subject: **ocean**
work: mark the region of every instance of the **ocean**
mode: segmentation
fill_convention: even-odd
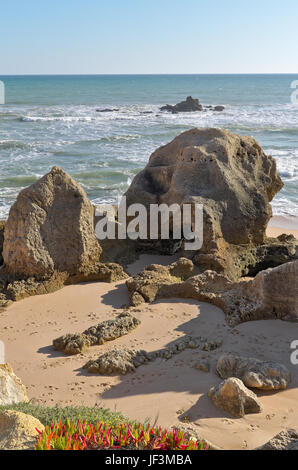
[[[10,207],[20,190],[29,185],[46,173],[55,165],[62,167],[82,185],[90,199],[95,203],[116,201],[118,196],[124,193],[133,178],[147,163],[150,155],[156,148],[171,141],[178,134],[193,127],[219,127],[237,133],[255,137],[267,153],[276,158],[279,171],[285,185],[272,203],[275,216],[298,216],[298,106],[291,102],[292,89],[291,84],[298,77],[293,75],[150,75],[48,76],[0,76],[5,85],[6,103],[0,106],[0,218],[6,218]],[[189,96],[197,98],[205,105],[223,105],[227,108],[222,112],[209,111],[174,115],[160,112],[159,107],[168,103],[173,105]],[[95,111],[102,108],[119,109],[111,112],[100,113]]]

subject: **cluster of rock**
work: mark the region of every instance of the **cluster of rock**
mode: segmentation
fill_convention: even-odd
[[[9,300],[18,300],[27,296],[51,292],[68,283],[72,283],[97,280],[108,282],[116,281],[127,277],[122,267],[114,263],[107,264],[100,262],[102,250],[94,232],[94,209],[85,192],[72,178],[59,167],[54,167],[51,171],[29,187],[20,192],[15,203],[11,208],[4,230],[3,253],[4,267],[1,271],[1,293],[0,302],[2,306],[6,306]]]
[[[270,391],[277,390],[285,390],[291,381],[291,375],[287,368],[282,364],[269,361],[262,361],[255,358],[249,358],[231,354],[227,354],[220,357],[217,364],[217,372],[221,378],[226,379],[230,377],[235,377],[242,380],[242,381],[246,387]]]
[[[180,102],[175,105],[170,105],[168,104],[160,108],[161,111],[171,112],[173,114],[181,113],[186,112],[194,112],[208,110],[213,110],[219,112],[223,111],[226,108],[223,106],[206,106],[205,109],[201,103],[200,103],[198,99],[195,99],[190,96],[188,96],[185,101]]]
[[[291,380],[290,373],[284,365],[270,361],[261,361],[257,359],[238,356],[231,354],[224,354],[218,360],[216,369],[219,376],[225,380],[210,390],[208,394],[209,397],[217,407],[227,412],[236,417],[242,417],[248,414],[260,413],[263,408],[256,394],[250,390],[250,388],[269,391],[279,390],[283,390],[287,387]]]
[[[83,366],[90,373],[105,375],[119,374],[124,375],[135,370],[139,366],[146,364],[159,358],[167,360],[173,356],[182,352],[187,349],[200,349],[203,351],[212,351],[221,346],[221,342],[217,340],[207,340],[207,338],[186,336],[173,342],[170,346],[156,351],[148,352],[141,350],[135,350],[125,349],[108,351],[102,355],[96,360],[90,360]]]
[[[227,321],[230,326],[234,326],[242,322],[253,320],[276,318],[289,321],[298,321],[298,260],[281,265],[275,268],[262,271],[253,279],[244,279],[238,282],[233,282],[225,276],[214,271],[207,270],[201,274],[193,275],[195,267],[191,268],[191,260],[187,260],[188,272],[189,277],[184,281],[173,276],[172,265],[168,267],[153,264],[126,281],[129,294],[132,305],[138,305],[145,302],[151,302],[160,298],[190,298],[216,305],[225,312]],[[186,259],[176,261],[175,266],[179,266],[181,262],[186,265]],[[289,286],[291,286],[291,295],[289,295]]]
[[[91,345],[101,345],[108,341],[112,341],[127,334],[138,326],[141,322],[137,318],[132,316],[129,312],[125,311],[114,319],[107,320],[89,328],[82,333],[74,334],[67,334],[53,340],[53,348],[58,351],[62,351],[66,354],[72,355],[79,354],[87,350]]]

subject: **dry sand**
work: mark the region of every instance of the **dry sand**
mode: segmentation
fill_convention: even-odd
[[[125,282],[119,282],[114,284],[94,283],[66,287],[56,293],[29,298],[12,305],[0,317],[0,337],[5,343],[7,360],[27,387],[29,397],[48,405],[84,404],[89,405],[99,404],[122,412],[128,417],[140,420],[148,418],[153,422],[157,417],[159,423],[164,426],[178,425],[184,422],[195,430],[204,438],[225,449],[252,449],[264,443],[285,428],[298,429],[298,367],[290,364],[291,342],[298,339],[298,324],[271,320],[246,323],[232,329],[227,326],[223,312],[212,305],[191,300],[171,299],[133,309],[133,313],[142,321],[141,325],[127,336],[101,346],[94,346],[84,354],[69,357],[53,351],[51,344],[53,339],[68,332],[80,332],[92,325],[118,314],[122,306],[129,303]],[[292,382],[288,390],[276,393],[258,393],[265,410],[261,414],[247,416],[242,419],[235,419],[216,408],[206,395],[210,387],[221,381],[215,372],[216,360],[222,352],[230,352],[282,362],[292,371]],[[88,360],[114,348],[128,347],[151,351],[168,345],[176,338],[187,334],[223,339],[223,344],[220,348],[210,353],[194,350],[187,350],[167,361],[159,360],[141,367],[134,373],[121,377],[97,376],[86,373],[81,367]],[[132,274],[152,262],[167,264],[173,260],[169,257],[152,257],[145,255],[129,269]],[[211,373],[200,372],[192,367],[201,359],[210,361]],[[285,233],[283,228],[277,233]]]

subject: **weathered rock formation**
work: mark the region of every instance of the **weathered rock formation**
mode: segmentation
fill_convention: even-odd
[[[28,398],[27,394],[26,389],[22,382],[14,373],[12,367],[8,364],[0,364],[0,405],[11,405],[15,403],[24,402],[28,402]]]
[[[93,345],[101,345],[105,343],[116,339],[127,334],[138,326],[141,322],[136,318],[132,316],[129,312],[125,311],[116,318],[102,322],[85,330],[82,334],[67,334],[53,340],[53,348],[58,351],[62,351],[66,354],[74,355],[83,352]]]
[[[152,302],[161,295],[160,291],[161,287],[181,282],[194,274],[194,266],[191,260],[182,258],[168,267],[157,265],[151,265],[133,277],[128,279],[126,283],[132,305],[136,306],[145,302]]]
[[[200,349],[203,351],[213,351],[221,346],[221,341],[215,340],[207,340],[206,338],[198,337],[185,336],[178,339],[165,348],[151,352],[147,352],[143,350],[130,350],[126,349],[109,351],[100,356],[97,360],[90,360],[83,366],[90,373],[105,375],[119,374],[124,375],[135,370],[138,367],[156,359],[160,358],[168,360],[173,356],[182,352],[186,349]]]
[[[269,451],[275,450],[279,451],[292,450],[298,450],[298,432],[294,430],[284,430],[274,437],[268,442],[262,446],[257,449],[258,450],[271,450]]]
[[[33,450],[37,440],[38,435],[37,428],[41,433],[44,429],[44,425],[39,420],[32,416],[16,411],[8,410],[0,413],[0,450]]]
[[[170,112],[174,114],[181,112],[187,112],[202,111],[203,107],[200,103],[198,99],[195,99],[190,96],[188,96],[185,101],[183,101],[175,105],[167,105],[160,108],[161,111],[165,111]]]
[[[0,306],[5,307],[13,300],[19,300],[27,296],[48,293],[59,289],[66,284],[89,281],[95,281],[114,282],[128,277],[121,266],[115,263],[103,263],[99,261],[102,250],[96,237],[94,229],[94,209],[82,188],[66,173],[55,166],[49,173],[33,184],[19,193],[17,200],[11,208],[7,222],[5,223],[3,252],[4,266],[0,274]]]
[[[203,269],[212,269],[227,275],[233,280],[245,275],[252,273],[254,269],[265,269],[294,259],[298,242],[292,238],[276,239],[266,239],[266,228],[272,213],[270,202],[283,185],[277,172],[275,159],[266,155],[257,142],[251,137],[238,136],[220,129],[193,129],[178,136],[170,143],[158,149],[151,155],[148,165],[134,179],[126,194],[128,206],[134,203],[142,203],[150,214],[150,204],[177,204],[181,207],[185,204],[202,204],[204,212],[203,233],[203,245],[194,258],[195,263]]]
[[[98,262],[101,252],[101,248],[95,235],[93,225],[93,208],[84,191],[71,177],[60,168],[54,167],[49,173],[33,184],[20,192],[15,203],[11,208],[5,227],[3,256],[6,270],[15,277],[43,279],[51,276],[55,271],[68,273],[70,276],[87,271]]]
[[[180,278],[175,283],[175,278],[170,275],[167,267],[155,265],[145,269],[132,278],[127,280],[127,285],[131,302],[134,306],[146,302],[151,302],[159,298],[190,298],[216,305],[225,312],[227,321],[232,326],[247,321],[265,319],[278,319],[294,321],[298,321],[298,310],[297,306],[298,292],[297,286],[298,280],[297,272],[298,260],[291,263],[287,263],[276,268],[260,272],[255,278],[234,282],[230,281],[227,277],[214,271],[207,270],[201,274],[190,277],[183,283]]]
[[[238,356],[231,354],[225,354],[219,358],[217,365],[217,372],[222,379],[226,379],[231,377],[235,377],[241,379],[246,387],[267,390],[282,390],[286,389],[291,379],[290,373],[284,365],[270,361],[262,361],[257,359]]]
[[[241,380],[236,378],[230,378],[211,389],[208,394],[209,397],[218,408],[229,413],[233,416],[239,418],[243,417],[247,414],[254,414],[262,412],[262,406],[257,397],[251,390],[247,389]]]

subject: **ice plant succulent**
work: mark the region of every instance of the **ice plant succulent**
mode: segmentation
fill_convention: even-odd
[[[64,424],[61,420],[57,423],[54,423],[50,426],[46,426],[44,431],[37,430],[39,434],[38,440],[35,446],[35,450],[79,450],[128,449],[149,450],[153,449],[162,450],[204,450],[202,443],[189,439],[188,435],[183,431],[175,429],[168,430],[157,426],[153,427],[148,424],[128,423],[118,423],[112,426],[103,422],[99,422],[95,425],[79,420],[75,422],[67,420]]]

